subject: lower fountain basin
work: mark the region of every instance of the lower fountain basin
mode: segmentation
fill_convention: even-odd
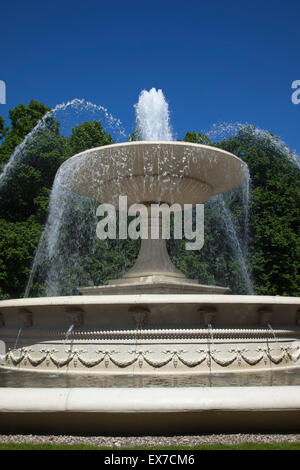
[[[55,388],[49,389],[41,388],[0,389],[0,432],[33,432],[37,433],[54,432],[91,432],[110,435],[165,434],[208,432],[241,432],[300,431],[300,386],[280,387],[239,387],[201,388],[113,388]]]
[[[8,370],[76,374],[124,375],[129,374],[143,375],[200,373],[286,369],[297,367],[300,363],[299,298],[192,294],[137,294],[127,295],[80,296],[10,300],[0,302],[1,321],[0,338],[6,345],[6,353],[2,366]]]
[[[300,429],[300,355],[299,298],[192,294],[142,294],[138,295],[103,295],[9,300],[0,302],[0,338],[8,347],[2,362],[0,377],[0,431],[7,432],[94,432],[104,434],[165,434],[220,431],[294,431]]]

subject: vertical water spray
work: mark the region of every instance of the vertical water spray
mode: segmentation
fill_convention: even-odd
[[[170,117],[169,106],[161,89],[152,88],[150,91],[144,90],[140,93],[138,103],[135,104],[136,120],[136,136],[137,140],[146,141],[173,141],[173,136],[170,121]],[[174,161],[172,154],[165,155],[160,152],[160,160],[158,163],[158,177],[162,186],[165,184],[170,184],[171,179],[170,177],[174,171],[173,165]],[[151,173],[153,166],[153,157],[151,152],[143,156],[144,160],[144,166],[145,174]],[[183,175],[185,166],[184,162],[181,162],[179,173],[177,170],[176,176],[179,177]],[[161,171],[161,166],[166,166],[166,163],[169,163],[170,171]],[[171,192],[175,189],[171,187]]]
[[[170,122],[169,111],[168,104],[163,94],[161,89],[157,90],[153,88],[149,91],[143,90],[140,94],[138,102],[135,106],[136,114],[136,132],[138,140],[173,140]]]

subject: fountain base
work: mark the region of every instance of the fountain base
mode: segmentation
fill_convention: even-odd
[[[2,325],[1,336],[6,345],[6,355],[1,367],[15,371],[27,371],[53,373],[109,375],[156,375],[199,374],[286,369],[292,369],[300,366],[300,298],[276,297],[182,294],[143,294],[134,295],[97,295],[9,300],[1,302]],[[16,339],[21,329],[16,347]]]
[[[179,291],[182,294],[224,294],[228,292],[228,288],[211,285],[202,285],[190,279],[172,276],[162,275],[148,275],[150,276],[126,277],[119,279],[110,280],[108,285],[99,286],[83,287],[78,289],[81,294],[86,295],[117,295],[128,294],[132,295],[139,294],[178,294]]]
[[[300,386],[280,387],[251,387],[251,394],[248,387],[188,388],[138,388],[134,389],[124,388],[67,388],[63,389],[27,388],[0,390],[0,432],[67,433],[92,432],[104,435],[168,435],[205,432],[285,432],[299,431],[300,413]]]

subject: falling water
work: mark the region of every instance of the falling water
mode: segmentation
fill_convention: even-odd
[[[58,295],[60,285],[62,281],[64,268],[67,263],[67,259],[60,251],[58,246],[61,229],[67,214],[73,208],[80,205],[80,197],[64,189],[60,181],[66,176],[59,170],[54,181],[50,198],[49,211],[48,219],[38,245],[30,274],[25,291],[24,296],[28,297],[37,271],[40,278],[44,279],[46,295]],[[16,149],[12,155],[7,165],[4,167],[3,172],[0,176],[0,187],[6,176],[16,163],[26,158],[26,145],[33,140],[40,130],[44,128],[47,124],[48,119],[51,117],[59,120],[61,130],[66,132],[71,130],[74,125],[74,119],[73,114],[70,124],[66,110],[76,114],[75,124],[84,118],[86,113],[92,114],[93,118],[101,118],[102,123],[112,134],[117,140],[121,137],[127,137],[120,121],[112,116],[107,109],[100,105],[96,105],[81,99],[74,99],[74,100],[58,105],[44,116]],[[79,221],[74,219],[72,222],[80,230],[80,226],[85,220],[83,214]],[[80,238],[80,233],[79,233],[77,245],[86,242]],[[47,269],[47,274],[43,273]]]
[[[228,139],[240,133],[244,137],[263,146],[265,148],[281,156],[294,164],[298,168],[300,168],[300,159],[298,155],[288,147],[284,141],[267,131],[253,125],[246,123],[222,123],[220,124],[214,124],[210,130],[205,132],[208,137],[217,141],[224,139]],[[248,174],[247,181],[237,191],[242,189],[243,193],[244,223],[244,233],[243,240],[240,239],[230,211],[225,204],[224,200],[224,196],[219,196],[218,200],[222,210],[221,212],[233,250],[239,261],[242,275],[247,288],[248,294],[254,294],[250,275],[247,263],[249,240],[249,195],[250,177]]]
[[[227,139],[235,135],[241,131],[247,136],[252,138],[264,145],[267,148],[277,153],[281,154],[300,168],[300,156],[294,151],[292,151],[284,141],[276,136],[272,135],[270,132],[248,123],[233,123],[223,122],[225,123],[214,124],[211,129],[204,133],[211,139],[219,140],[223,139]]]
[[[19,328],[21,329],[19,329],[15,344],[14,349],[15,351],[17,348],[17,347],[19,340],[22,330],[22,327]]]
[[[26,159],[26,147],[40,131],[47,127],[47,124],[50,118],[59,119],[62,113],[70,109],[76,113],[88,112],[95,115],[100,114],[104,120],[107,127],[116,130],[119,136],[126,137],[125,131],[122,127],[121,122],[110,114],[107,109],[100,105],[96,105],[83,99],[77,99],[77,98],[65,103],[59,104],[45,114],[43,118],[38,122],[34,128],[15,149],[6,165],[4,166],[1,174],[0,175],[0,189],[5,179],[16,163],[18,163]]]
[[[136,131],[138,140],[143,140],[147,141],[156,140],[164,140],[168,141],[173,140],[172,133],[170,125],[170,121],[168,104],[163,94],[161,89],[157,90],[153,88],[149,91],[143,90],[140,94],[138,102],[135,106],[136,114]]]
[[[242,249],[241,245],[233,219],[232,215],[229,209],[225,203],[224,197],[221,193],[221,195],[215,196],[220,206],[220,215],[226,228],[226,232],[228,237],[234,254],[239,263],[240,268],[241,272],[248,294],[253,295],[254,291],[251,279],[246,262],[245,256]],[[247,231],[248,233],[248,226]]]
[[[95,279],[88,273],[93,268],[91,258],[98,258],[101,267],[101,262],[104,257],[104,252],[99,254],[99,241],[96,237],[95,228],[97,221],[95,214],[96,204],[87,198],[80,197],[64,189],[61,183],[66,176],[61,170],[56,176],[51,195],[48,219],[37,250],[25,293],[25,297],[29,296],[36,274],[42,272],[42,277],[45,287],[45,294],[49,296],[62,295],[69,291],[64,284],[66,277],[72,280],[72,293],[75,294],[78,286],[94,285]],[[135,107],[136,112],[137,136],[139,140],[172,140],[168,105],[162,92],[153,88],[149,91],[143,90]],[[239,239],[232,216],[222,196],[217,199],[220,209],[220,215],[226,228],[228,238],[234,253],[239,263],[248,294],[254,294],[246,263],[248,240],[249,176],[242,190],[245,213],[243,242]],[[116,185],[118,179],[123,173],[122,169],[126,164],[126,157],[120,153],[116,152],[112,156],[116,170]],[[164,182],[170,183],[170,170],[174,171],[173,156],[168,154],[169,171],[160,175],[162,186]],[[185,153],[176,177],[183,175],[190,159]],[[150,153],[144,156],[144,165],[145,173],[151,172],[152,159]],[[82,250],[86,254],[82,258]],[[111,171],[108,167],[106,171]],[[124,250],[120,250],[123,255]],[[77,104],[81,101],[77,100]]]
[[[0,341],[0,365],[4,365],[6,362],[6,346],[4,342],[2,341]]]
[[[93,281],[89,276],[89,265],[97,250],[96,225],[96,211],[97,203],[90,199],[81,197],[65,189],[61,184],[61,180],[64,176],[63,172],[59,171],[56,176],[51,194],[48,218],[36,252],[30,275],[26,288],[25,297],[29,296],[34,280],[37,279],[45,285],[43,295],[50,296],[62,295],[67,292],[76,294],[76,288],[81,285],[92,285]],[[73,283],[73,288],[68,284]]]
[[[50,262],[49,264],[47,276],[48,284],[50,283],[49,278],[54,285],[48,286],[48,291],[53,291],[54,296],[57,291],[56,278],[57,276],[55,263],[53,263],[56,252],[60,230],[62,225],[64,213],[68,202],[67,191],[61,186],[60,181],[62,173],[58,172],[55,179],[52,190],[50,199],[48,219],[39,242],[25,291],[24,296],[28,298],[36,271],[45,262]],[[73,196],[71,192],[71,198]]]
[[[267,325],[271,332],[273,336],[273,337],[276,341],[277,342],[278,342],[278,338],[277,338],[273,328],[272,327],[270,323]]]
[[[82,261],[79,254],[85,245],[88,249],[90,260],[99,248],[95,230],[97,220],[95,214],[96,205],[87,198],[80,197],[63,188],[63,180],[67,177],[62,166],[56,175],[51,194],[48,219],[37,250],[25,292],[25,297],[29,296],[35,276],[47,267],[47,271],[44,276],[45,294],[49,296],[62,295],[62,285],[64,281],[66,269],[72,270],[72,277],[75,289],[79,285],[93,285],[93,280],[89,279],[87,266],[81,266]],[[168,105],[161,90],[156,91],[154,88],[148,92],[143,90],[136,105],[137,126],[139,138],[150,140],[172,140],[172,135],[170,127]],[[116,172],[116,184],[118,184],[118,177],[123,177],[123,166],[128,167],[126,156],[117,151],[112,155]],[[91,208],[90,214],[86,214],[82,211],[77,211],[78,218],[71,214],[72,208],[77,208],[81,203],[86,208]],[[72,230],[72,224],[76,224],[76,236],[68,236],[68,240],[61,240],[62,232],[70,234]],[[151,152],[144,159],[145,171],[149,170],[152,164]],[[91,228],[86,238],[83,234],[87,234],[87,225]],[[68,227],[65,221],[69,218],[71,222]],[[110,171],[109,167],[101,171]],[[81,168],[76,168],[79,173]],[[98,180],[97,185],[102,184]],[[159,175],[163,178],[168,176]],[[84,268],[85,273],[81,273]],[[64,224],[64,230],[61,229]]]
[[[208,323],[208,327],[210,335],[211,342],[212,346],[214,344],[214,340],[213,331],[212,324],[210,323]]]
[[[247,171],[246,180],[241,186],[243,198],[244,216],[244,235],[243,242],[244,240],[243,247],[244,257],[246,261],[248,256],[249,240],[249,214],[250,192],[250,176],[249,171]]]
[[[65,342],[67,342],[69,337],[71,334],[74,328],[74,324],[71,324],[66,333],[65,338]]]
[[[140,93],[138,101],[134,106],[136,114],[136,130],[135,132],[137,140],[144,141],[173,141],[173,136],[170,121],[170,114],[168,104],[161,89],[152,88],[150,91],[144,90]],[[163,189],[168,184],[168,190],[171,194],[172,200],[172,194],[176,188],[177,182],[172,179],[172,173],[176,167],[176,178],[182,177],[186,172],[188,161],[187,155],[183,154],[180,165],[177,164],[177,158],[169,148],[168,154],[164,155],[162,150],[158,164],[158,178]],[[151,174],[153,167],[153,157],[152,152],[143,152],[144,174]],[[150,181],[150,188],[152,183]]]

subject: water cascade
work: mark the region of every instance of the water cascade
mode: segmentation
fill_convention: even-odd
[[[13,349],[16,350],[17,350],[17,348],[20,336],[21,336],[22,330],[24,328],[20,327],[18,331],[18,333],[16,339],[15,344]]]
[[[237,123],[224,122],[222,123],[215,124],[208,130],[204,133],[212,140],[217,141],[230,138],[241,132],[246,137],[262,144],[266,148],[268,148],[273,151],[280,154],[295,164],[300,169],[300,157],[295,151],[291,150],[283,140],[271,134],[271,133],[252,124],[235,122]]]
[[[15,164],[26,160],[26,146],[34,141],[35,137],[38,137],[39,132],[47,127],[50,118],[60,120],[62,125],[66,124],[66,131],[69,131],[66,121],[66,113],[71,112],[75,113],[77,117],[73,121],[78,122],[79,117],[88,113],[89,118],[99,119],[99,117],[103,120],[103,124],[109,129],[116,131],[116,135],[119,137],[126,137],[125,131],[122,127],[120,120],[113,117],[105,107],[80,99],[76,98],[68,102],[59,104],[45,114],[42,119],[38,122],[32,131],[27,134],[22,143],[18,145],[12,154],[8,162],[4,166],[0,175],[0,189],[6,177],[13,168]]]
[[[233,219],[230,211],[225,203],[223,195],[219,195],[217,198],[220,208],[220,216],[224,223],[226,228],[226,232],[229,238],[231,246],[237,260],[238,260],[242,276],[247,289],[247,293],[251,295],[254,294],[252,283],[246,262],[245,254],[242,247],[239,239],[237,233]],[[245,222],[246,226],[246,239],[248,236],[248,222]],[[248,211],[246,211],[245,219],[248,218]],[[247,242],[243,244],[246,246]]]
[[[82,264],[81,254],[84,246],[88,246],[89,253],[101,256],[101,250],[95,234],[97,219],[95,215],[96,207],[92,200],[83,202],[79,196],[65,189],[61,183],[66,176],[61,168],[56,175],[51,194],[48,219],[37,249],[24,296],[28,297],[35,279],[39,280],[44,286],[43,294],[50,296],[61,295],[65,292],[76,293],[76,290],[68,291],[65,281],[66,266],[72,274],[72,286],[80,284],[93,285],[95,279],[90,278],[88,272],[88,265]],[[172,137],[168,105],[162,91],[153,88],[149,91],[143,90],[135,107],[136,115],[136,134],[139,140],[151,141],[155,140],[170,141]],[[248,236],[249,172],[243,186],[243,194],[245,217],[243,241],[240,241],[230,212],[221,196],[215,197],[219,205],[219,215],[224,221],[226,228],[226,233],[234,255],[238,261],[247,294],[253,294],[253,290],[250,277],[246,263]],[[183,179],[185,174],[189,172],[191,159],[188,148],[182,155],[180,165],[176,164],[176,156],[172,150],[167,153],[160,153],[160,164],[164,166],[164,170],[158,176],[158,180],[161,187],[167,186],[173,200],[178,186],[178,178]],[[140,186],[135,178],[131,177],[133,169],[128,168],[126,156],[115,152],[110,156],[114,162],[117,186],[121,184],[124,167],[128,170],[133,192],[133,202],[140,190]],[[143,170],[145,174],[153,172],[153,160],[151,152],[144,152],[142,156],[143,162]],[[68,242],[62,243],[58,242],[66,231]],[[126,252],[122,246],[122,255],[126,264]],[[149,181],[150,191],[153,192],[153,181]],[[91,227],[88,237],[84,227]],[[73,224],[77,226],[76,234],[71,228]],[[73,217],[70,213],[71,209],[74,213],[74,206],[77,208]],[[176,178],[171,174],[176,167]],[[101,191],[102,181],[97,182]],[[145,191],[146,178],[142,183]],[[124,266],[119,269],[124,273]],[[80,235],[85,232],[85,237]],[[120,241],[115,242],[120,246]]]

